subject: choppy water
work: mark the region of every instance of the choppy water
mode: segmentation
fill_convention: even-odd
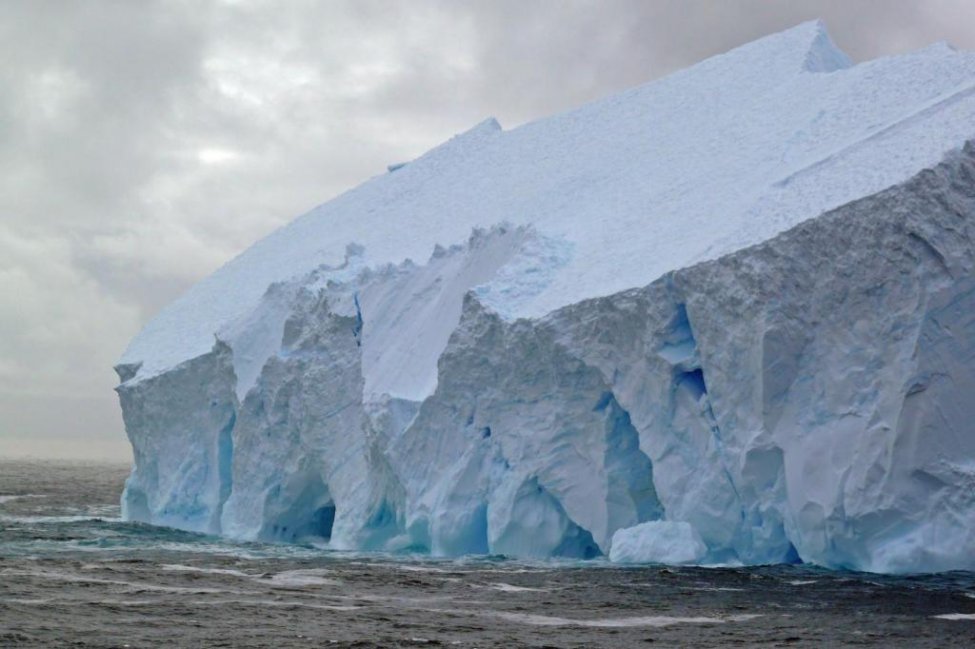
[[[422,557],[380,557],[331,552],[309,547],[232,543],[220,539],[119,521],[118,497],[128,468],[110,465],[0,462],[0,646],[144,647],[155,646],[204,647],[567,647],[726,646],[730,645],[928,647],[975,646],[975,574],[965,573],[907,578],[831,572],[803,567],[728,569],[619,568],[603,563],[531,563],[494,559],[437,561]]]

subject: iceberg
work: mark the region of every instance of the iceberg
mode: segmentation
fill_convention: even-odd
[[[830,567],[894,573],[975,568],[975,144],[975,55],[940,44],[912,53],[852,65],[817,21],[751,43],[620,95],[506,131],[490,119],[406,164],[399,164],[260,240],[163,310],[133,339],[116,368],[122,414],[136,460],[122,499],[125,518],[241,539],[326,544],[335,549],[611,559],[626,561],[760,564],[803,561]]]

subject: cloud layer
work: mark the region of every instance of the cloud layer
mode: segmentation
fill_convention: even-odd
[[[0,455],[126,457],[128,452],[114,394],[112,365],[131,336],[162,306],[258,238],[311,207],[385,169],[386,164],[409,159],[488,116],[496,116],[506,128],[657,77],[747,41],[814,17],[824,17],[837,43],[857,61],[916,48],[940,40],[975,49],[975,4],[964,0],[888,0],[777,2],[770,0],[572,0],[395,3],[366,0],[271,2],[22,2],[0,3],[0,228]]]

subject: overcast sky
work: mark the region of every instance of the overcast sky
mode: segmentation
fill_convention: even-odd
[[[0,4],[0,458],[25,455],[85,458],[130,457],[113,388],[117,382],[112,367],[129,340],[150,317],[182,291],[274,228],[397,162],[411,158],[491,115],[507,128],[655,78],[742,43],[816,17],[824,18],[835,41],[857,61],[912,49],[940,40],[975,50],[975,3],[970,0],[876,1],[675,0],[535,1],[268,1],[202,2],[6,0]]]

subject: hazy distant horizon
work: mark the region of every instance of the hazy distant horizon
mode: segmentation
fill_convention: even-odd
[[[46,437],[36,440],[14,437],[0,436],[0,461],[9,460],[76,461],[93,462],[132,463],[133,459],[131,448],[123,433],[123,444],[113,439],[62,439],[52,440]]]
[[[385,169],[386,164],[408,160],[492,115],[507,129],[656,78],[759,37],[817,17],[824,19],[835,42],[856,61],[912,50],[944,39],[963,49],[975,49],[975,4],[963,0],[765,1],[631,0],[456,3],[428,0],[399,5],[369,1],[269,3],[251,2],[24,2],[0,4],[0,79],[0,158],[6,171],[0,184],[0,458],[132,459],[113,388],[118,381],[111,369],[130,339],[160,308],[255,241],[304,212]]]

